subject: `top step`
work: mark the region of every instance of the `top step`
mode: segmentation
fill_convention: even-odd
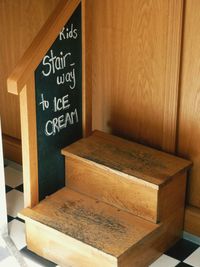
[[[128,176],[132,176],[159,187],[165,184],[175,175],[190,168],[192,164],[191,162],[174,156],[136,143],[125,140],[115,136],[98,131],[94,131],[92,135],[86,138],[81,139],[62,150],[62,154],[68,157],[81,159],[85,161],[91,161],[95,164],[104,166],[115,172]]]

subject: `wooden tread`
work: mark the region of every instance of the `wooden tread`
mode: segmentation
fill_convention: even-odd
[[[109,172],[114,172],[127,177],[139,179],[146,183],[150,183],[154,188],[159,187],[167,183],[173,176],[190,168],[192,164],[191,162],[157,150],[132,142],[95,130],[91,136],[82,139],[63,149],[62,150],[62,154],[67,157],[81,160],[91,164],[94,164],[99,167],[107,168]]]
[[[35,221],[60,232],[79,241],[115,258],[118,258],[140,241],[146,238],[158,229],[159,225],[154,224],[104,203],[88,197],[84,195],[68,189],[64,188],[42,201],[32,209],[27,208],[20,212],[19,216],[26,221]]]

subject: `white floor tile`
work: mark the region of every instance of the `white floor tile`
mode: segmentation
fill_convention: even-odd
[[[180,261],[177,260],[170,257],[166,255],[162,255],[161,257],[157,259],[154,263],[149,266],[150,267],[175,267]]]
[[[23,193],[17,190],[12,190],[6,194],[7,204],[7,211],[8,215],[12,216],[13,217],[17,217],[18,212],[24,208],[24,198]]]
[[[38,264],[40,263],[33,261],[35,260],[28,258],[30,257],[23,256],[26,263],[29,267],[44,267],[44,265]]]
[[[9,234],[11,238],[15,244],[18,250],[20,250],[26,246],[25,231],[25,224],[17,220],[13,220],[8,224]]]
[[[200,248],[199,248],[193,252],[188,258],[186,258],[184,262],[195,267],[200,267]]]
[[[23,177],[22,172],[13,168],[9,166],[8,166],[6,167],[5,168],[5,179],[6,185],[10,186],[10,187],[14,188],[19,185],[23,183]]]
[[[10,256],[8,249],[4,247],[0,246],[0,261],[1,261]]]
[[[2,248],[6,248],[6,244],[2,237],[0,235],[0,247]]]
[[[5,165],[15,169],[21,172],[22,172],[22,165],[19,164],[15,162],[5,159],[4,161]]]
[[[57,265],[54,263],[49,261],[44,258],[41,257],[37,255],[31,251],[27,249],[27,247],[23,249],[20,252],[25,261],[28,265],[28,266],[39,267],[54,267]]]
[[[20,267],[18,263],[14,257],[12,256],[10,256],[0,262],[0,267]]]

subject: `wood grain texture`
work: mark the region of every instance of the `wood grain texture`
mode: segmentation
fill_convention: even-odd
[[[66,170],[66,185],[71,189],[78,192],[82,193],[109,204],[118,208],[136,215],[147,220],[157,223],[159,219],[158,218],[158,193],[159,189],[154,188],[130,179],[126,177],[111,172],[107,169],[99,168],[93,164],[89,164],[80,160],[72,159],[68,157],[65,162]]]
[[[122,255],[116,263],[112,256],[103,254],[93,248],[90,248],[83,244],[47,226],[37,222],[26,218],[26,226],[27,244],[28,248],[41,256],[46,258],[64,267],[69,267],[69,263],[71,267],[103,267],[144,267],[148,266],[160,256],[165,251],[180,238],[181,230],[180,217],[177,213],[175,217],[174,213],[169,219],[166,225],[162,225],[154,234],[148,236],[145,240],[145,242],[139,242],[132,250],[128,250],[127,253]],[[43,234],[38,241],[38,234],[42,232]]]
[[[156,233],[151,235],[143,242],[137,243],[139,244],[122,255],[119,259],[119,267],[147,267],[166,251],[181,238],[182,231],[183,213],[183,209],[177,212],[170,215],[165,223],[161,224],[161,226]]]
[[[200,236],[200,209],[198,208],[193,207],[188,205],[186,208],[185,213],[185,219],[184,230],[194,235],[199,236]]]
[[[178,136],[178,143],[177,148],[178,154],[193,161],[193,167],[190,174],[188,185],[188,203],[193,206],[200,208],[200,178],[199,180],[200,172],[200,59],[200,33],[199,29],[200,25],[200,14],[198,11],[200,8],[200,1],[190,0],[192,1],[186,1],[185,12],[184,34],[182,62],[181,85],[180,106],[179,113]]]
[[[142,243],[122,255],[119,260],[119,267],[125,267],[140,266],[144,267],[149,266],[149,263],[154,261],[158,256],[162,254],[162,251],[165,251],[171,247],[180,237],[182,233],[183,227],[184,215],[184,211],[186,179],[186,173],[182,173],[178,174],[167,184],[159,192],[159,206],[160,218],[162,223],[156,234],[148,238]]]
[[[94,266],[101,267],[103,261],[104,267],[147,267],[179,238],[183,227],[184,209],[184,201],[187,169],[191,166],[191,162],[173,156],[111,135],[95,131],[92,136],[79,140],[61,151],[67,157],[66,162],[68,185],[73,189],[65,187],[43,200],[32,208],[26,208],[20,213],[20,217],[26,221],[28,248],[39,254],[64,266],[69,265],[73,267],[81,266],[88,267]],[[151,200],[149,195],[140,186],[142,185],[158,191],[158,202],[156,206],[161,222],[157,224],[130,213],[125,206],[134,203],[125,199],[125,193],[128,198],[133,198],[136,204],[136,197],[140,191]],[[155,184],[145,181],[145,177],[149,177],[148,169],[154,169],[151,175],[164,179],[157,184],[155,179]],[[116,200],[104,199],[107,193],[120,201],[121,206],[116,204]],[[135,168],[141,179],[129,175],[129,166],[133,173]],[[43,237],[38,241],[40,231],[44,233]],[[78,182],[77,177],[81,178],[83,183]],[[144,206],[137,209],[144,212]],[[148,208],[147,198],[144,205]],[[123,194],[116,193],[116,188]],[[131,182],[136,183],[133,188]],[[127,190],[127,183],[130,189]],[[142,195],[139,200],[142,202]]]
[[[21,212],[20,217],[26,220],[27,240],[27,244],[29,249],[42,256],[57,263],[62,266],[67,266],[78,267],[76,266],[91,267],[95,266],[98,267],[144,267],[148,266],[174,243],[180,238],[182,228],[183,216],[183,208],[180,207],[177,211],[171,213],[163,224],[155,225],[132,215],[121,211],[114,211],[113,207],[107,205],[88,198],[85,196],[64,188],[50,197],[43,201],[33,209],[26,209]],[[129,231],[134,231],[135,234],[128,238],[136,241],[141,234],[141,239],[128,249],[128,243],[122,245],[123,234],[120,234],[120,239],[117,239],[114,245],[110,247],[109,244],[115,241],[115,237],[114,232],[110,229],[107,233],[105,229],[102,234],[101,229],[103,225],[96,227],[91,231],[87,231],[91,224],[95,225],[97,222],[101,224],[101,220],[96,220],[94,214],[101,213],[101,218],[111,217],[114,216],[115,220],[119,220],[121,224],[123,221]],[[116,253],[119,248],[118,246],[125,248],[124,252],[117,257],[106,253],[95,247],[97,244],[102,246],[102,241],[107,234],[112,236],[103,244],[108,244],[108,251]],[[84,242],[80,241],[82,223],[84,226]],[[95,240],[95,246],[91,246],[87,244],[87,238]],[[72,236],[68,235],[65,231],[69,232],[69,228],[74,229]],[[61,209],[62,205],[65,205],[65,213],[62,213],[63,209]],[[95,228],[98,229],[98,234],[93,235]],[[80,211],[76,208],[81,206],[84,208]],[[79,233],[80,235],[78,239],[73,238]],[[73,204],[67,205],[68,201],[73,201]],[[42,231],[43,235],[38,239]],[[142,233],[147,233],[144,237]],[[89,213],[85,212],[90,209]]]
[[[47,226],[42,224],[35,221],[26,221],[26,226],[27,246],[29,250],[33,251],[37,254],[51,261],[56,263],[60,266],[65,267],[95,267],[117,267],[117,262],[115,258],[108,254],[102,253],[94,248],[80,242],[69,236],[67,236]],[[38,235],[40,235],[39,241],[38,239]],[[40,234],[42,231],[42,235]]]
[[[158,229],[161,225],[154,224],[131,214],[118,209],[102,202],[98,202],[94,199],[66,188],[63,188],[41,202],[31,209],[26,209],[22,211],[20,216],[26,220],[30,219],[37,221],[84,243],[116,258],[117,258],[141,240]]]
[[[15,138],[19,139],[21,138],[20,123],[19,98],[13,95],[7,93],[6,82],[7,78],[27,48],[57,4],[59,0],[43,0],[39,1],[35,0],[17,0],[13,1],[1,0],[0,3],[0,74],[0,83],[1,87],[0,94],[0,111],[2,122],[2,127],[3,133]]]
[[[180,51],[183,1],[165,0],[148,1],[144,0],[127,0],[123,1],[119,0],[114,1],[106,0],[99,1],[95,0],[90,3],[89,7],[93,17],[93,25],[91,33],[92,37],[92,72],[93,102],[93,129],[97,129],[111,132],[130,139],[170,152],[175,152],[175,147],[177,112]]]
[[[123,139],[115,136],[98,131],[94,131],[92,135],[86,138],[81,139],[65,148],[62,150],[62,154],[68,157],[80,159],[87,162],[91,162],[103,168],[107,168],[109,171],[117,173],[122,176],[126,176],[130,179],[136,179],[140,182],[156,188],[163,185],[169,181],[174,175],[187,170],[191,167],[191,162],[151,148],[132,142]]]
[[[160,221],[164,223],[169,218],[171,214],[181,213],[182,215],[182,229],[183,227],[183,222],[184,224],[183,217],[183,212],[185,208],[185,204],[186,184],[187,172],[181,172],[173,177],[173,179],[160,190],[159,189],[158,205],[158,209],[159,217]]]
[[[39,199],[38,194],[38,170],[37,147],[36,123],[36,115],[35,92],[35,84],[34,73],[31,78],[23,89],[20,93],[20,113],[22,132],[22,145],[23,151],[22,155],[23,159],[23,173],[24,195],[24,203],[25,207],[31,207],[37,204]]]
[[[20,164],[22,164],[22,157],[21,144],[21,140],[11,137],[7,135],[3,135],[3,144],[4,158],[11,160]]]
[[[172,213],[174,213],[184,209],[185,205],[186,181],[187,172],[184,171],[172,177],[168,183],[156,189],[150,187],[146,185],[111,172],[107,169],[99,168],[96,166],[82,161],[69,158],[66,158],[66,185],[73,190],[82,193],[109,204],[118,208],[155,223],[166,221]]]
[[[91,54],[91,44],[92,46],[91,36],[92,24],[93,26],[92,17],[90,11],[90,1],[86,0],[82,0],[82,88],[83,110],[83,136],[85,137],[90,135],[92,130],[92,81],[91,77],[92,73]]]

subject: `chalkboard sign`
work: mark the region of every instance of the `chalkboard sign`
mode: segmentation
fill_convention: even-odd
[[[65,170],[64,158],[60,152],[62,148],[79,139],[82,137],[82,53],[81,20],[81,3],[77,8],[68,22],[61,30],[57,38],[35,71],[36,109],[37,135],[38,159],[39,198],[40,200],[61,188],[65,185]]]

